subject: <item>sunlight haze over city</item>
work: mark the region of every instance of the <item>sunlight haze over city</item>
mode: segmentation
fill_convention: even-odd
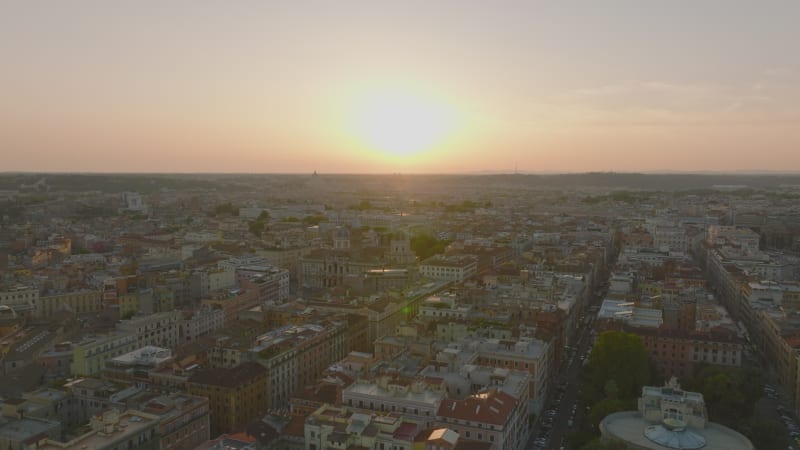
[[[0,171],[207,172],[445,173],[495,171],[559,172],[606,171],[798,171],[800,163],[800,1],[609,2],[367,1],[252,2],[4,1],[0,18],[0,139],[3,157]]]

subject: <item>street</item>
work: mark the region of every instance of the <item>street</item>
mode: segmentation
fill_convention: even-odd
[[[566,437],[578,421],[583,419],[584,411],[579,411],[577,406],[578,388],[578,374],[592,344],[592,326],[580,326],[576,347],[570,349],[566,367],[558,377],[548,397],[547,408],[537,420],[531,431],[531,437],[526,448],[531,449],[551,449],[570,448],[566,442]]]

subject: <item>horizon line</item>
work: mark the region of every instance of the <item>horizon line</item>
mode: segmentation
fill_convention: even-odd
[[[731,170],[673,170],[669,169],[646,171],[623,171],[607,170],[585,171],[529,171],[509,169],[510,170],[490,170],[455,172],[322,172],[313,170],[309,172],[304,171],[280,172],[207,172],[203,171],[183,172],[158,172],[136,171],[131,172],[115,171],[4,171],[0,171],[0,176],[17,175],[156,175],[304,175],[308,176],[339,175],[364,176],[377,175],[434,176],[466,176],[517,175],[517,176],[532,175],[556,176],[563,175],[594,175],[598,174],[615,175],[729,175],[752,176],[793,176],[800,175],[800,169],[793,170],[747,169]]]

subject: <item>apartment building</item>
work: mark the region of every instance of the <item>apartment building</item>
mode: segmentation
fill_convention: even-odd
[[[348,336],[346,330],[347,322],[322,322],[314,324],[291,325],[270,332],[256,338],[255,344],[247,353],[246,359],[256,361],[270,372],[268,406],[273,409],[287,408],[291,397],[301,389],[317,380],[330,365],[344,358],[348,353]]]
[[[420,275],[429,278],[438,280],[455,281],[463,281],[477,273],[478,263],[478,257],[471,255],[450,256],[436,255],[421,262],[418,267]]]
[[[647,348],[651,357],[658,367],[660,374],[666,377],[671,376],[676,376],[682,379],[690,379],[693,375],[695,367],[699,364],[709,364],[736,368],[741,366],[746,342],[731,331],[724,329],[716,329],[705,331],[640,327],[625,327],[625,331],[639,335]]]
[[[447,399],[443,400],[437,413],[436,426],[449,428],[464,438],[488,443],[498,449],[507,450],[524,450],[528,438],[527,409],[523,402],[500,390],[494,389],[459,400]]]
[[[257,363],[246,362],[232,368],[211,368],[198,370],[189,379],[187,383],[187,392],[191,395],[208,398],[211,424],[211,435],[216,436],[220,434],[232,432],[242,427],[247,423],[265,413],[267,409],[269,377],[269,372]]]
[[[62,311],[79,314],[86,313],[96,313],[102,310],[102,291],[98,290],[81,290],[77,291],[60,293],[51,293],[47,295],[40,296],[36,305],[36,315],[41,318],[47,318],[58,312]]]
[[[143,316],[136,316],[128,320],[125,320],[118,324],[118,330],[135,334],[137,338],[139,347],[143,347],[149,345],[170,348],[176,347],[180,341],[180,331],[181,311],[170,311]]]
[[[157,435],[160,441],[160,450],[173,450],[196,449],[210,439],[209,404],[208,398],[188,395],[179,393],[173,393],[168,395],[161,395],[150,399],[141,405],[140,410],[146,413],[158,417]]]
[[[433,424],[440,405],[446,396],[440,384],[430,384],[423,381],[383,375],[371,380],[367,379],[360,379],[356,381],[342,391],[342,405],[369,414],[376,413],[380,414],[399,413],[412,420],[420,422],[426,427]]]
[[[72,376],[99,376],[105,366],[105,363],[112,358],[125,354],[140,348],[138,335],[131,332],[124,332],[120,331],[104,335],[99,335],[87,338],[75,344],[73,348],[73,358],[70,368]]]
[[[19,318],[33,318],[37,313],[40,294],[37,288],[21,285],[14,285],[12,286],[0,287],[0,305],[11,307]]]
[[[309,416],[306,420],[304,428],[304,450],[319,450],[331,448],[344,448],[368,450],[412,450],[415,444],[414,439],[422,429],[421,424],[400,414],[375,415],[356,412],[348,408],[341,408],[328,405],[323,405]]]
[[[543,408],[544,399],[548,390],[552,371],[555,365],[554,348],[553,341],[545,341],[529,337],[521,337],[517,339],[502,340],[498,339],[478,339],[474,341],[477,349],[472,363],[484,366],[529,372],[532,379],[530,390],[530,395],[532,399],[530,406],[533,412],[538,414]]]
[[[259,304],[258,292],[255,290],[248,290],[233,289],[211,292],[201,300],[202,305],[210,308],[221,309],[224,313],[224,323],[230,323],[239,318],[239,314]]]
[[[212,308],[200,308],[192,312],[184,312],[184,316],[179,323],[179,337],[181,343],[193,342],[201,337],[223,328],[225,323],[224,316],[224,310]]]

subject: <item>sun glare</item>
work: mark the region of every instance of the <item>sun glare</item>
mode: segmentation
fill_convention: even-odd
[[[417,155],[432,149],[438,144],[442,143],[455,128],[455,114],[442,102],[409,91],[397,90],[376,92],[365,96],[356,106],[353,123],[355,137],[370,149],[392,157],[405,158]]]

